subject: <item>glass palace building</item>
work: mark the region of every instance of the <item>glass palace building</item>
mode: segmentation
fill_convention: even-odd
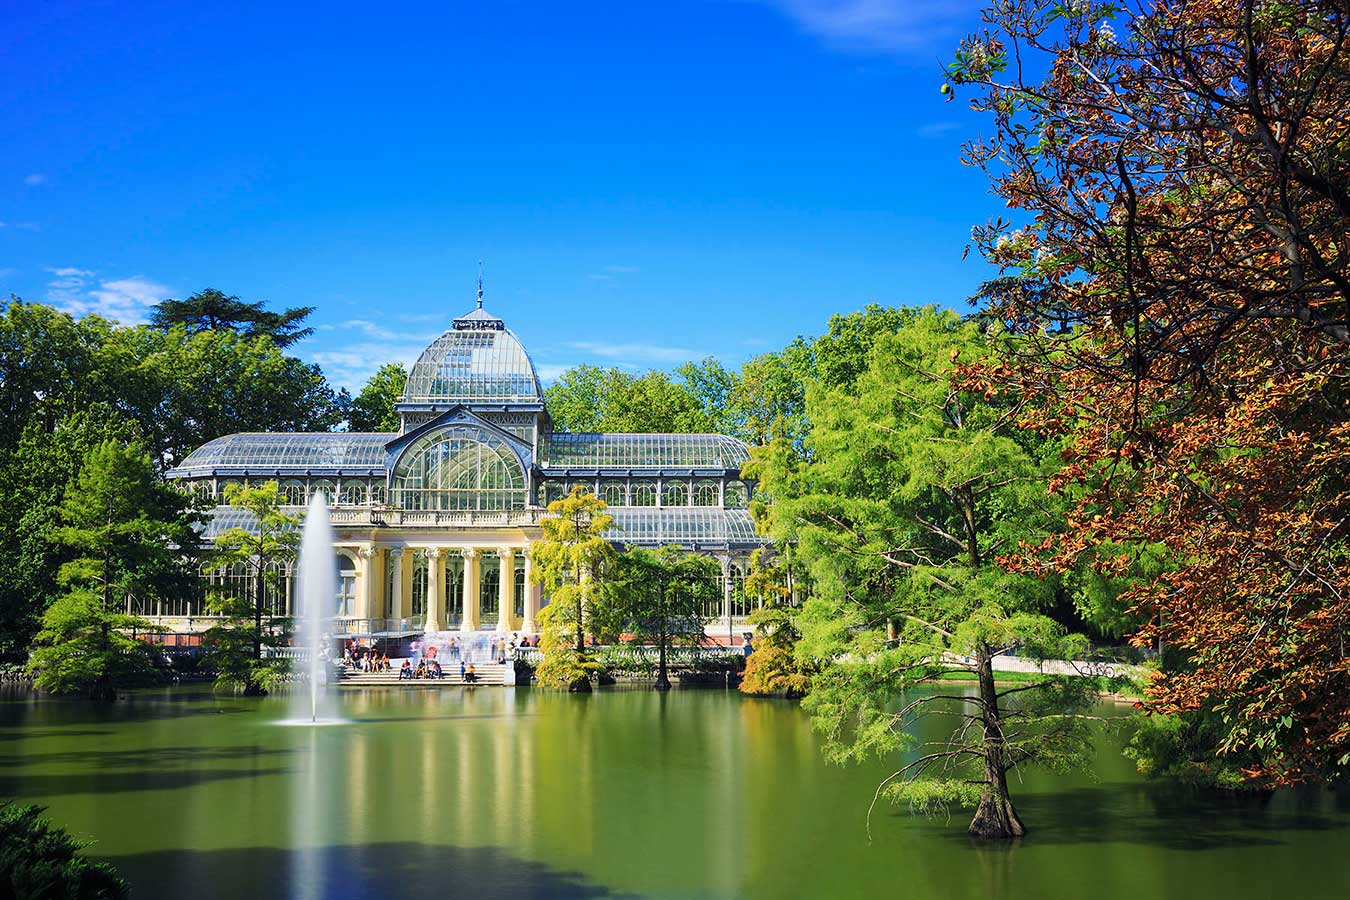
[[[229,484],[277,481],[289,510],[299,516],[312,496],[321,491],[331,505],[339,576],[339,609],[347,635],[390,636],[451,629],[535,632],[543,596],[530,577],[530,548],[548,504],[580,484],[606,501],[615,521],[607,535],[617,546],[676,546],[716,556],[722,563],[724,591],[721,608],[709,609],[710,632],[728,634],[748,612],[743,590],[747,556],[760,544],[747,509],[752,486],[739,475],[748,451],[741,441],[717,434],[611,434],[554,432],[536,369],[522,344],[500,319],[483,310],[481,296],[476,307],[426,348],[411,370],[398,410],[402,424],[398,433],[242,433],[216,438],[193,452],[169,476],[202,495],[222,500]],[[194,632],[211,624],[189,599],[141,612],[168,630]],[[203,536],[207,543],[231,527],[254,525],[248,512],[221,504],[214,509]],[[287,565],[279,570],[267,607],[277,617],[291,614],[293,580]],[[249,576],[242,566],[237,570],[203,575],[215,590],[246,593]]]

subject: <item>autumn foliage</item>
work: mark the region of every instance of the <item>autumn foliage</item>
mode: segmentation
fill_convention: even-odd
[[[1146,692],[1148,709],[1221,722],[1218,750],[1256,782],[1282,785],[1350,770],[1350,484],[1350,17],[1344,2],[1161,2],[1124,10],[1103,4],[1007,0],[986,14],[988,30],[967,39],[949,73],[950,85],[993,121],[992,139],[966,148],[969,163],[983,167],[1022,225],[996,220],[972,233],[979,252],[1018,276],[995,283],[984,297],[986,315],[1026,337],[1025,351],[1004,365],[965,374],[991,391],[1006,387],[1029,399],[1023,424],[1066,438],[1066,449],[1052,487],[1072,501],[1068,533],[1007,555],[1004,564],[1026,571],[1061,570],[1086,559],[1111,576],[1129,576],[1142,547],[1165,547],[1165,572],[1136,580],[1126,596],[1140,622],[1135,642],[1167,648],[1165,668]]]

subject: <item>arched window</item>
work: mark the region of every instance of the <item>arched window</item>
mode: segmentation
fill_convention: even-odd
[[[333,483],[325,480],[321,480],[313,483],[310,494],[311,497],[321,493],[325,496],[326,501],[330,506],[333,505],[336,497],[336,491]]]
[[[462,623],[463,611],[464,558],[458,554],[447,556],[445,563],[445,594],[446,620],[448,625],[458,625]]]
[[[483,625],[494,625],[498,622],[500,610],[500,590],[501,562],[499,558],[484,555],[480,560],[480,620]]]
[[[228,502],[228,492],[232,489],[240,489],[244,487],[245,483],[237,479],[228,479],[220,483],[220,488],[219,495],[224,502]]]
[[[733,563],[729,568],[731,582],[730,589],[731,616],[738,618],[748,616],[751,610],[751,605],[746,595],[745,588],[745,571],[740,565]]]
[[[518,458],[506,442],[494,434],[470,425],[452,425],[422,436],[407,447],[396,463],[392,478],[393,504],[403,509],[422,510],[506,510],[523,509],[525,505],[525,475]]]
[[[412,570],[411,612],[414,617],[425,617],[427,606],[427,597],[429,562],[424,551],[419,550],[415,552]]]
[[[281,484],[280,489],[281,501],[283,505],[296,506],[304,506],[306,501],[306,489],[303,481],[289,480]]]
[[[631,487],[630,495],[631,495],[630,505],[637,507],[650,507],[656,505],[656,484],[651,482],[636,482]]]
[[[356,574],[354,561],[345,554],[338,554],[338,580],[337,613],[338,617],[349,617],[354,614],[355,596],[355,582]]]
[[[609,506],[627,506],[627,495],[626,486],[623,482],[617,481],[608,481],[603,483],[601,490],[601,499]]]
[[[665,484],[662,497],[662,506],[688,506],[688,493],[686,483],[677,481],[670,481]]]
[[[377,481],[371,484],[370,493],[370,502],[375,505],[383,505],[386,500],[386,488],[383,482]]]
[[[732,480],[727,483],[725,491],[725,508],[737,509],[749,507],[749,490],[745,482]]]
[[[707,480],[703,480],[695,483],[693,495],[693,505],[703,507],[718,506],[720,502],[720,494],[718,482]]]
[[[566,492],[564,484],[558,481],[544,481],[540,488],[540,495],[539,504],[546,507],[550,503],[566,496]]]
[[[344,505],[356,506],[363,505],[366,501],[366,488],[363,483],[355,481],[348,481],[343,483],[341,491],[341,503]]]

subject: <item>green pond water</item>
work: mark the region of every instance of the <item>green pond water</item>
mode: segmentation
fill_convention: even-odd
[[[883,767],[840,769],[824,763],[806,717],[795,705],[712,690],[609,690],[583,697],[523,689],[343,691],[339,704],[350,724],[321,728],[284,727],[285,697],[250,701],[187,688],[139,693],[109,709],[13,690],[0,694],[0,794],[44,804],[55,821],[96,842],[90,852],[114,861],[141,898],[590,898],[902,897],[907,898],[1244,898],[1350,896],[1350,796],[1312,789],[1260,798],[1220,798],[1143,782],[1119,753],[1119,737],[1103,735],[1093,776],[1028,776],[1013,788],[1031,834],[1011,846],[974,846],[964,833],[967,815],[925,820],[888,808],[874,816],[869,842],[863,816]]]

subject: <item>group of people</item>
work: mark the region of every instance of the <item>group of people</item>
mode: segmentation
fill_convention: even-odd
[[[348,646],[344,651],[343,665],[348,669],[353,669],[367,673],[384,673],[392,671],[392,666],[387,653],[380,653],[372,648],[364,651],[360,647],[355,648]]]
[[[399,680],[444,679],[444,671],[442,666],[435,658],[419,660],[416,666],[412,665],[411,660],[404,658],[399,674]],[[461,659],[460,666],[460,676],[462,681],[466,683],[477,683],[479,679],[473,664],[465,664]]]

